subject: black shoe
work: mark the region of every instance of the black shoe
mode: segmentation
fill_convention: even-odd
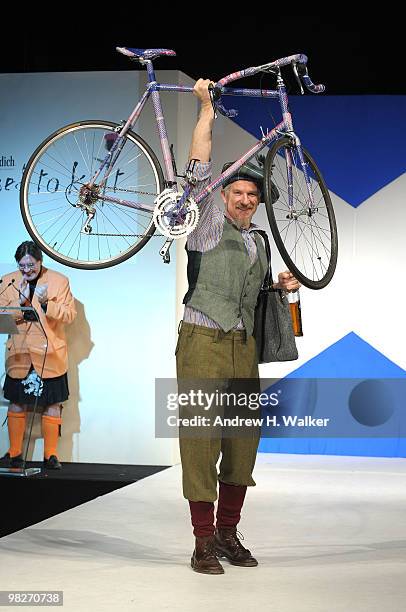
[[[24,463],[22,454],[12,457],[9,456],[11,455],[7,452],[0,460],[0,466],[4,467],[21,468],[24,466]]]
[[[61,469],[62,466],[58,459],[56,455],[52,455],[47,459],[44,458],[44,465],[45,469]]]
[[[227,558],[233,566],[234,565],[244,567],[254,567],[258,565],[258,561],[251,555],[250,551],[241,544],[240,538],[243,539],[243,536],[236,529],[236,527],[232,527],[228,528],[217,528],[215,534],[215,549],[216,555]]]
[[[214,575],[215,574],[224,574],[224,570],[217,558],[214,549],[215,545],[214,536],[204,536],[200,537],[196,537],[195,549],[191,559],[191,566],[195,572]]]
[[[8,451],[5,455],[0,458],[0,466],[3,467],[8,468],[6,467],[11,467],[10,453],[9,455]]]

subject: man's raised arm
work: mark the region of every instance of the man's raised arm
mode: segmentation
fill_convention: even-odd
[[[214,113],[208,89],[209,84],[213,82],[208,79],[199,79],[194,86],[194,93],[201,103],[200,115],[194,130],[189,155],[189,159],[197,159],[202,162],[206,162],[210,161],[212,144],[212,130],[214,118]]]

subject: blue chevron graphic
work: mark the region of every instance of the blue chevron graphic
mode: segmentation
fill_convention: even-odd
[[[379,379],[406,379],[406,372],[354,333],[352,332],[288,375],[285,379],[320,379],[324,378],[347,379],[359,378],[368,380],[358,386],[348,398],[348,418],[368,415],[368,418],[377,418],[374,409],[384,411],[384,419],[388,420],[391,416],[391,402],[385,402],[384,396],[378,397],[385,385]],[[302,438],[296,437],[284,438],[262,437],[258,451],[275,453],[320,454],[400,457],[406,457],[406,438],[401,437],[351,438]],[[304,380],[300,395],[296,398],[292,411],[303,412],[303,403],[306,402],[306,413],[311,413],[316,403],[315,396],[316,392],[308,381]],[[395,397],[393,403],[404,412],[404,398]]]
[[[406,169],[406,96],[307,96],[289,96],[290,107],[294,120],[294,127],[304,146],[315,159],[330,189],[353,207],[357,207],[372,195],[404,173]],[[261,138],[260,127],[271,129],[275,126],[270,110],[277,124],[281,120],[278,102],[263,99],[247,98],[232,99],[225,97],[225,106],[238,108],[239,115],[232,120],[256,138]]]
[[[287,377],[296,378],[392,378],[406,378],[406,371],[401,368],[353,332],[351,332],[291,373]]]

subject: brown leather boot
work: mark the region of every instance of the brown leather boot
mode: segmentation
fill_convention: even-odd
[[[191,560],[191,565],[194,571],[206,574],[223,574],[224,570],[222,566],[219,562],[215,554],[215,545],[214,536],[204,536],[200,537],[196,537],[195,548]]]
[[[217,528],[215,534],[215,549],[217,556],[226,557],[230,562],[233,565],[245,567],[253,567],[258,565],[258,561],[252,556],[250,551],[243,546],[237,534],[238,534],[236,527],[232,527],[228,528]],[[239,536],[243,539],[241,533]]]

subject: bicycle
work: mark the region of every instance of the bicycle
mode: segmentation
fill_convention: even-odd
[[[50,135],[32,154],[22,178],[20,197],[22,217],[30,235],[43,251],[60,263],[76,268],[97,269],[119,264],[141,250],[158,228],[166,239],[160,253],[165,262],[169,262],[169,249],[174,239],[187,235],[197,226],[199,205],[210,192],[219,188],[228,177],[270,145],[264,164],[264,195],[267,214],[274,239],[285,263],[303,285],[313,289],[323,288],[330,282],[335,270],[337,259],[337,231],[333,208],[326,184],[313,158],[303,147],[294,130],[281,68],[290,64],[302,92],[302,83],[312,93],[321,93],[325,88],[312,82],[307,71],[307,57],[302,54],[293,55],[259,66],[238,71],[219,80],[210,90],[214,111],[229,117],[234,117],[237,111],[223,107],[222,96],[247,96],[279,99],[283,120],[266,134],[223,173],[193,199],[190,195],[193,185],[193,159],[186,172],[183,191],[178,191],[176,163],[169,143],[159,91],[192,92],[193,87],[157,83],[152,61],[161,55],[174,56],[176,52],[166,49],[138,49],[118,47],[118,51],[146,66],[148,78],[146,89],[127,120],[117,123],[101,120],[83,121],[67,125]],[[132,131],[149,97],[152,101],[163,155],[164,171],[151,147],[138,135]],[[275,74],[276,90],[228,88],[229,82],[262,72]]]

